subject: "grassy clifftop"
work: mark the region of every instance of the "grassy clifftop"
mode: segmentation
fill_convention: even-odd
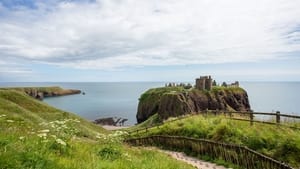
[[[134,168],[193,168],[192,167],[170,158],[166,155],[153,151],[136,148],[132,148],[122,144],[122,138],[127,134],[123,132],[111,133],[73,114],[59,110],[33,98],[22,92],[14,90],[0,90],[0,169],[24,169],[29,168],[52,169],[77,169],[112,169],[119,168],[121,169]],[[164,159],[163,163],[160,159]]]

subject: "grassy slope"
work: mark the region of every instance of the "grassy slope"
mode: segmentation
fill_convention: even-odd
[[[170,168],[193,168],[182,163],[170,158],[166,155],[152,151],[136,148],[132,148],[122,144],[121,141],[120,133],[109,133],[105,130],[81,118],[70,113],[59,110],[49,106],[44,103],[34,99],[21,92],[13,90],[0,90],[0,168],[54,168],[84,168],[88,169],[107,168]]]
[[[175,135],[192,137],[197,138],[203,138],[210,139],[218,141],[239,144],[244,145],[259,152],[266,154],[278,160],[286,162],[295,167],[300,167],[300,130],[294,130],[289,128],[283,127],[264,124],[255,124],[250,127],[249,122],[237,121],[227,119],[222,116],[211,116],[205,117],[201,115],[191,116],[184,119],[172,122],[167,122],[159,128],[153,128],[147,133],[142,135]],[[144,126],[142,123],[140,126]]]

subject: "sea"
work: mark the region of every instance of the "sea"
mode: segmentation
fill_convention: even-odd
[[[57,97],[45,98],[43,101],[50,105],[63,110],[74,113],[90,121],[100,118],[110,117],[125,118],[129,120],[124,125],[132,125],[136,124],[136,115],[139,98],[141,94],[151,88],[160,87],[164,86],[166,82],[0,82],[0,87],[29,87],[52,86],[59,86],[68,89],[78,89],[85,93],[85,95],[81,94],[72,95]],[[300,89],[300,82],[240,82],[240,86],[247,91],[251,107],[252,110],[256,112],[274,112],[279,111],[282,113],[287,114],[300,115],[300,107],[299,103]]]

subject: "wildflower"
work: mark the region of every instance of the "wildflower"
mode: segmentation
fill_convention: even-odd
[[[12,120],[6,120],[7,122],[11,123],[15,122]]]
[[[79,123],[81,122],[77,119],[75,119],[72,121]]]
[[[48,129],[44,129],[46,130],[41,130],[38,132],[43,133],[47,133],[51,131]]]
[[[65,124],[65,121],[59,121],[57,120],[53,122],[56,122],[54,123],[61,124]]]
[[[100,139],[101,138],[105,138],[106,136],[104,134],[98,133],[96,134],[96,138]]]
[[[0,118],[3,117],[7,116],[5,114],[1,114],[3,115],[0,115]]]
[[[48,137],[47,136],[47,133],[41,133],[36,135],[39,137],[44,138]]]
[[[24,136],[20,136],[19,138],[20,140],[24,140],[25,137]]]
[[[65,142],[61,139],[57,138],[59,139],[56,139],[56,142],[64,146],[66,146],[66,142]]]

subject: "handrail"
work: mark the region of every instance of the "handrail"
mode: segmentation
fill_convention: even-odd
[[[130,138],[124,141],[129,144],[136,145],[141,145],[160,146],[166,149],[186,151],[190,153],[195,153],[198,155],[207,155],[214,159],[222,159],[227,162],[229,162],[248,169],[255,169],[259,168],[270,169],[292,169],[292,167],[284,163],[271,158],[253,150],[247,147],[238,145],[232,144],[223,143],[205,139],[200,139],[178,136],[173,136],[156,135],[152,136],[134,138]]]
[[[280,117],[284,117],[300,119],[300,116],[294,115],[285,114],[281,114],[280,112],[275,113],[257,112],[236,111],[229,111],[211,110],[207,110],[205,111],[197,112],[193,112],[195,113],[190,115],[197,115],[202,114],[204,115],[210,113],[217,115],[218,114],[230,114],[230,119],[234,120],[245,121],[251,122],[250,123],[252,126],[253,122],[258,123],[263,123],[273,125],[280,125],[286,127],[288,127],[294,129],[300,129],[299,127],[284,125],[281,123],[280,122]],[[276,118],[276,122],[272,122],[255,120],[253,115],[266,115],[275,116]],[[166,123],[160,123],[160,124],[143,128],[144,129],[139,129],[132,131],[128,131],[131,133],[135,133],[141,131],[148,130],[153,128],[158,127],[165,124]],[[249,115],[250,119],[233,118],[232,119],[231,114],[240,114],[245,115],[245,114]],[[184,116],[182,116],[175,119],[169,121],[165,121],[168,123],[180,120],[186,117]],[[189,117],[188,115],[187,117]]]

